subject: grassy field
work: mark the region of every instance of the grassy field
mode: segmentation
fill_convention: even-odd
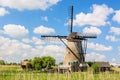
[[[84,72],[68,73],[63,74],[57,73],[42,73],[34,71],[26,71],[22,70],[19,66],[0,66],[0,80],[120,80],[120,69],[116,68],[115,70],[117,71],[113,72],[105,72],[97,74],[93,74],[93,73],[90,69],[88,72]]]

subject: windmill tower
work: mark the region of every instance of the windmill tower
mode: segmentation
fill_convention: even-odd
[[[40,37],[45,38],[57,38],[61,40],[66,47],[66,52],[65,50],[63,65],[66,66],[70,66],[74,64],[75,63],[76,65],[76,62],[79,66],[79,64],[85,62],[85,55],[84,57],[85,53],[85,52],[83,48],[82,41],[85,41],[89,38],[96,38],[96,36],[94,35],[86,34],[88,35],[84,34],[81,34],[77,32],[73,32],[73,5],[71,8],[71,21],[70,19],[71,23],[70,30],[70,34],[68,36],[64,36],[58,35],[57,36],[51,35],[43,35]],[[67,43],[64,42],[63,39],[66,39],[67,41]]]

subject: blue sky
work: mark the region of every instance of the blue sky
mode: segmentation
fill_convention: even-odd
[[[8,62],[19,62],[25,59],[30,59],[36,56],[52,56],[58,61],[56,62],[60,62],[64,59],[65,46],[60,42],[47,40],[47,41],[41,39],[41,35],[43,34],[54,35],[68,35],[69,33],[69,28],[68,23],[70,12],[70,6],[73,5],[74,7],[74,26],[73,31],[81,33],[95,34],[97,35],[97,39],[89,39],[88,42],[87,52],[86,57],[86,61],[108,61],[111,63],[120,63],[120,10],[120,4],[119,6],[120,1],[116,0],[98,0],[100,1],[94,0],[42,0],[17,0],[19,1],[13,0],[0,0],[0,59],[2,59]]]

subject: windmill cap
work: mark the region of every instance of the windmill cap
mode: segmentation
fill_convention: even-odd
[[[78,41],[85,40],[88,38],[96,38],[96,35],[90,34],[83,34],[76,32],[72,32],[72,34],[71,32],[67,38],[68,41],[74,42]]]
[[[72,32],[72,34],[71,32],[67,38],[67,40],[73,42],[78,41],[78,39],[73,39],[77,36],[79,36],[81,35],[76,32]],[[79,41],[80,41],[80,40],[79,39]]]

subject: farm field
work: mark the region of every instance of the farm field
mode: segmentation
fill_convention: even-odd
[[[0,66],[0,80],[119,80],[120,78],[120,69],[114,69],[119,71],[111,72],[104,72],[97,74],[93,74],[93,73],[90,69],[88,72],[84,72],[68,73],[61,74],[59,73],[41,73],[37,71],[26,71],[22,70],[19,66]]]

